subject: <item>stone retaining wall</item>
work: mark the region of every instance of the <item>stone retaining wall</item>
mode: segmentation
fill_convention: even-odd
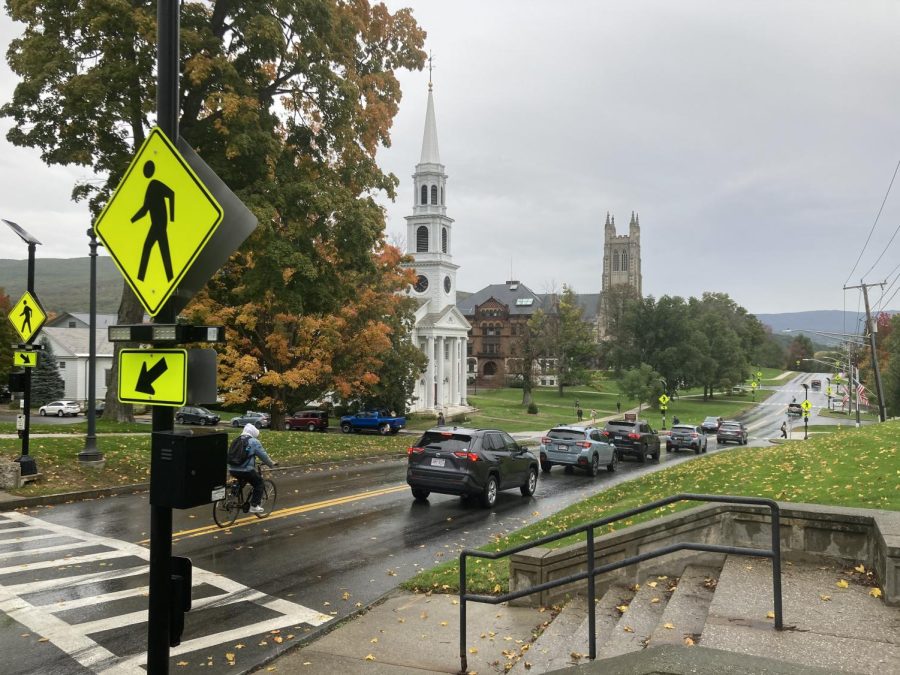
[[[876,571],[887,605],[900,606],[900,512],[884,511],[800,504],[779,504],[781,508],[781,544],[783,560],[809,561],[825,558],[849,565],[861,563]],[[689,542],[749,547],[767,549],[771,544],[770,511],[766,507],[720,504],[705,505],[594,538],[595,562],[598,566],[673,544]],[[516,591],[586,570],[586,543],[579,543],[557,549],[533,548],[510,557],[510,591]],[[683,551],[626,567],[596,578],[598,598],[612,583],[636,583],[642,578],[653,574],[679,576],[688,564],[722,565],[724,555],[690,551]],[[532,594],[512,603],[536,606],[549,606],[575,591],[584,592],[586,581]]]

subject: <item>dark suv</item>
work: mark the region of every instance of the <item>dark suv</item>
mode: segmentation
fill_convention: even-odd
[[[562,465],[568,468],[575,467],[585,470],[590,476],[596,476],[600,467],[603,466],[611,472],[616,470],[618,458],[614,447],[609,443],[601,431],[595,428],[576,425],[560,425],[549,430],[546,436],[541,439],[540,454],[541,469],[546,473],[550,471],[553,465]]]
[[[328,428],[328,416],[327,412],[316,410],[297,411],[285,419],[284,427],[286,430],[305,429],[309,431],[320,431],[325,432]]]
[[[194,424],[215,426],[220,420],[219,416],[202,407],[186,406],[179,409],[175,414],[175,421],[184,424]]]
[[[407,482],[416,501],[426,501],[431,492],[464,496],[478,496],[484,506],[490,508],[495,504],[498,491],[518,487],[523,496],[531,496],[536,488],[538,473],[538,460],[531,452],[520,446],[505,432],[494,429],[440,428],[429,429],[408,451]]]
[[[608,441],[615,446],[620,460],[626,455],[632,455],[640,462],[644,462],[647,455],[651,455],[654,461],[659,461],[660,453],[660,440],[656,433],[645,420],[610,420],[605,427],[604,434]]]
[[[724,421],[718,430],[716,439],[718,443],[723,445],[728,442],[735,442],[740,445],[746,444],[748,439],[748,432],[742,423],[737,421]]]

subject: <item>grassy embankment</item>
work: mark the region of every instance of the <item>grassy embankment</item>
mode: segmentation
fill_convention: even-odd
[[[741,447],[707,456],[647,475],[600,492],[588,499],[514,532],[500,534],[480,550],[500,550],[683,492],[767,497],[786,502],[826,504],[852,507],[900,510],[900,457],[897,440],[900,435],[900,421],[862,428],[847,428],[805,441],[790,441],[774,446],[757,448]],[[470,592],[503,593],[508,587],[508,560],[489,561],[476,559],[470,564],[468,580]],[[458,590],[458,563],[454,560],[422,572],[403,585],[410,589],[454,592]],[[697,505],[685,502],[618,523],[619,528]],[[565,545],[573,541],[559,541],[554,546]]]
[[[84,439],[80,437],[42,437],[36,433],[30,437],[30,454],[35,457],[42,479],[10,492],[19,496],[36,496],[148,482],[149,478],[150,435],[147,425],[140,425],[145,433],[125,436],[98,435],[97,443],[106,460],[106,466],[101,470],[84,468],[78,465],[77,456],[84,447]],[[300,466],[340,460],[373,457],[388,457],[404,454],[409,443],[409,437],[362,434],[327,434],[303,432],[276,432],[263,430],[259,438],[271,456],[283,466]],[[0,456],[12,460],[20,454],[21,445],[19,439],[0,439]],[[229,430],[229,439],[239,430]]]

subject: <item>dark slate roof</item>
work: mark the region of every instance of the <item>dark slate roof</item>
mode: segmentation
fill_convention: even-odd
[[[470,317],[474,315],[476,306],[482,305],[491,298],[508,307],[510,315],[529,315],[542,306],[543,301],[542,297],[536,294],[523,284],[519,282],[508,282],[504,284],[492,284],[470,295],[464,299],[457,299],[457,307],[464,316]],[[522,298],[531,298],[535,301],[530,305],[517,305],[516,301]]]

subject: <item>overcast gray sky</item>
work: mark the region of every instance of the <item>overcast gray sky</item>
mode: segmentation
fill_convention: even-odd
[[[471,291],[515,277],[538,292],[567,283],[580,292],[600,291],[604,216],[609,210],[624,234],[632,210],[640,213],[644,294],[696,296],[707,290],[726,292],[753,313],[857,308],[858,292],[843,293],[844,282],[894,280],[900,260],[900,240],[887,245],[900,223],[900,178],[889,197],[860,264],[853,270],[900,159],[900,2],[884,0],[608,1],[456,0],[452,2],[388,0],[389,8],[412,7],[435,57],[434,92],[441,157],[448,174],[447,208],[454,221],[454,261],[459,264],[458,288]],[[35,152],[11,147],[0,141],[1,216],[19,222],[42,241],[41,257],[86,256],[87,211],[67,198],[74,180],[88,178],[83,171],[45,167]],[[401,179],[397,203],[387,205],[389,236],[405,239],[405,217],[412,209],[411,175],[419,158],[427,94],[427,73],[401,73],[404,97],[392,131],[393,145],[380,154],[381,165]],[[25,258],[25,246],[0,231],[0,257]],[[4,64],[0,74],[0,99],[7,101],[16,81]],[[5,15],[0,23],[0,41],[5,49],[16,29]]]

